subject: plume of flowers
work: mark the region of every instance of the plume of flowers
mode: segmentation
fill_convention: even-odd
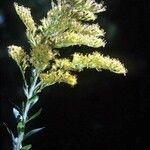
[[[75,53],[69,57],[64,58],[60,55],[60,51],[62,51],[62,48],[77,45],[83,45],[95,48],[105,47],[106,42],[104,41],[105,32],[99,25],[92,22],[97,18],[97,14],[103,12],[106,8],[103,3],[98,3],[93,0],[56,0],[56,3],[52,0],[51,3],[51,9],[47,13],[46,17],[40,20],[40,24],[36,24],[32,17],[30,9],[23,6],[19,6],[16,2],[14,5],[17,13],[22,21],[26,27],[26,35],[31,47],[27,54],[23,48],[19,46],[9,46],[9,54],[12,59],[16,62],[20,69],[23,77],[24,84],[23,89],[26,96],[25,102],[23,102],[21,111],[14,107],[13,110],[14,114],[17,120],[17,129],[18,133],[16,137],[11,131],[13,142],[13,150],[31,150],[31,145],[24,146],[23,141],[31,135],[39,131],[44,128],[40,128],[32,130],[27,133],[25,129],[27,123],[37,117],[41,113],[41,109],[30,118],[28,114],[30,110],[39,100],[38,93],[42,91],[46,87],[54,84],[63,82],[73,86],[77,83],[77,77],[74,72],[79,72],[85,69],[96,69],[97,71],[108,70],[115,73],[120,74],[126,74],[127,70],[121,62],[117,59],[111,58],[108,56],[104,56],[100,53],[96,51],[89,54]],[[26,71],[31,72],[31,76],[29,81]]]

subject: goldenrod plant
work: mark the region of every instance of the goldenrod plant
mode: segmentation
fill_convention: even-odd
[[[23,88],[26,99],[22,103],[21,107],[13,108],[13,112],[16,118],[17,124],[17,135],[14,135],[11,130],[7,128],[12,137],[13,145],[13,150],[31,150],[31,144],[27,145],[24,145],[24,141],[30,136],[35,133],[43,129],[44,128],[38,128],[27,132],[26,125],[35,118],[41,113],[41,109],[34,114],[33,116],[29,116],[29,112],[32,108],[39,100],[38,94],[45,88],[54,84],[63,82],[75,87],[77,83],[77,77],[74,72],[79,72],[85,69],[96,69],[97,71],[108,70],[115,73],[125,75],[127,71],[123,64],[117,59],[111,58],[108,56],[104,56],[99,52],[95,51],[89,54],[84,54],[77,52],[66,58],[64,58],[60,55],[60,51],[63,51],[62,48],[77,45],[83,45],[95,48],[105,47],[106,43],[104,39],[105,31],[97,24],[92,22],[97,19],[97,14],[103,12],[106,8],[103,3],[96,3],[95,0],[57,0],[55,1],[51,0],[51,9],[47,12],[47,16],[40,20],[40,24],[35,23],[34,19],[32,17],[30,9],[23,6],[20,6],[16,3],[14,3],[15,9],[20,18],[26,27],[26,34],[28,41],[30,44],[30,49],[27,53],[21,46],[12,45],[8,47],[10,56],[17,64],[21,72],[23,79]]]

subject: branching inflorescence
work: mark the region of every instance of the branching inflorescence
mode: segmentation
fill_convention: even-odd
[[[22,109],[18,110],[14,107],[14,113],[19,120],[17,126],[18,134],[16,138],[13,134],[13,145],[14,150],[27,150],[31,149],[31,145],[23,146],[23,141],[30,135],[40,130],[41,129],[35,129],[26,134],[25,127],[28,122],[33,119],[40,114],[41,110],[29,118],[28,113],[31,108],[38,100],[37,94],[41,92],[45,87],[58,83],[64,82],[73,86],[77,83],[77,77],[73,73],[76,71],[80,72],[86,69],[96,69],[98,72],[104,69],[116,73],[125,75],[127,71],[124,66],[119,60],[110,58],[109,56],[104,56],[98,52],[93,52],[93,53],[84,55],[84,54],[75,52],[74,54],[67,58],[62,58],[60,55],[61,48],[67,47],[75,45],[83,45],[96,48],[101,47],[105,47],[105,42],[104,37],[105,33],[103,29],[102,30],[98,24],[91,23],[97,18],[97,14],[105,11],[105,7],[102,3],[98,4],[93,0],[56,0],[56,2],[52,1],[51,6],[52,8],[48,11],[47,16],[40,21],[40,25],[36,24],[32,17],[31,13],[29,8],[25,8],[24,6],[19,6],[16,2],[14,5],[17,13],[22,21],[26,27],[26,35],[31,47],[30,53],[26,53],[22,47],[13,45],[8,47],[9,49],[9,54],[16,62],[19,67],[23,77],[24,83],[23,89],[27,99],[22,105]],[[25,73],[29,69],[32,73],[31,78],[31,82],[29,83]]]

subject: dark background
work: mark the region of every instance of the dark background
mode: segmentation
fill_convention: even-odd
[[[40,102],[35,106],[34,111],[41,107],[43,108],[41,116],[30,124],[27,129],[45,126],[44,130],[30,138],[27,143],[33,143],[33,150],[91,150],[150,150],[150,98],[149,83],[150,77],[148,73],[149,47],[148,37],[150,16],[150,0],[108,0],[104,3],[107,5],[107,11],[99,15],[98,22],[105,30],[107,32],[106,37],[107,43],[106,48],[99,50],[103,53],[119,59],[124,63],[128,70],[128,74],[126,76],[114,74],[107,71],[99,72],[88,70],[77,74],[78,76],[78,85],[73,88],[65,84],[55,85],[44,90],[40,95]],[[8,57],[7,46],[13,44],[28,47],[28,44],[25,35],[25,27],[19,19],[14,10],[13,5],[13,0],[0,0],[0,113],[1,121],[0,125],[1,149],[4,150],[10,150],[10,137],[1,122],[6,122],[11,129],[15,132],[15,125],[12,109],[13,106],[10,101],[11,101],[19,105],[24,97],[22,89],[22,80],[19,70],[14,62]],[[32,8],[32,13],[35,19],[39,19],[44,16],[44,15],[50,7],[49,0],[15,0],[19,3]],[[80,47],[81,51],[85,50],[89,51],[89,49],[85,47]],[[66,49],[64,56],[65,55],[69,49]]]

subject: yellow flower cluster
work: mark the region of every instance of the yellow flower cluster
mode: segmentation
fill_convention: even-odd
[[[77,84],[77,80],[76,76],[72,75],[68,72],[63,72],[65,71],[57,70],[59,71],[55,71],[48,73],[44,73],[40,74],[40,78],[43,86],[46,86],[44,87],[51,85],[56,84],[54,83],[59,83],[63,82],[68,84],[72,86],[75,86],[73,85]]]
[[[15,46],[13,45],[9,47],[9,53],[11,57],[15,60],[20,68],[24,71],[30,64],[30,67],[35,69],[39,74],[39,78],[41,82],[44,87],[57,83],[64,82],[74,86],[77,82],[76,76],[72,75],[70,71],[81,71],[86,68],[89,69],[95,69],[99,71],[103,70],[103,69],[111,71],[115,73],[121,74],[125,75],[127,71],[123,64],[119,60],[104,56],[96,51],[91,54],[84,55],[80,53],[74,53],[71,58],[73,59],[63,58],[53,49],[58,49],[75,45],[84,45],[96,48],[101,47],[105,47],[105,42],[103,38],[105,34],[104,30],[100,28],[98,24],[91,23],[87,23],[87,21],[96,19],[96,14],[101,12],[106,9],[102,3],[98,4],[93,0],[56,0],[57,4],[52,0],[52,8],[48,12],[46,17],[42,19],[40,25],[36,25],[31,15],[30,9],[23,6],[19,6],[16,2],[15,7],[17,13],[27,28],[26,34],[31,46],[30,58],[21,47]]]
[[[125,75],[127,72],[127,71],[123,64],[118,60],[113,58],[113,59],[108,56],[104,56],[101,54],[97,52],[92,53],[94,54],[90,54],[87,56],[85,56],[85,59],[89,60],[88,63],[87,69],[88,68],[96,68],[98,70],[104,69],[107,70],[114,72],[114,73],[123,74]],[[74,58],[75,60],[75,57]]]
[[[70,3],[71,7],[72,5],[74,9],[71,10],[76,14],[76,17],[80,20],[88,21],[93,20],[94,20],[98,17],[94,14],[99,13],[105,11],[106,9],[102,3],[99,4],[97,3],[93,0],[66,0],[69,5]]]
[[[127,72],[126,68],[124,66],[119,60],[113,59],[111,59],[108,55],[107,57],[97,52],[95,52],[92,54],[84,55],[77,53],[73,55],[73,59],[72,62],[74,66],[74,68],[81,71],[82,70],[85,68],[90,68],[97,69],[98,71],[103,69],[111,71],[115,73],[122,74],[124,74],[124,76]]]
[[[41,20],[42,25],[39,26],[39,30],[42,32],[45,37],[45,40],[49,41],[50,39],[52,44],[53,43],[54,48],[58,48],[67,47],[73,45],[86,45],[92,47],[104,47],[105,45],[105,41],[101,38],[103,37],[105,33],[103,29],[100,29],[99,25],[97,24],[91,24],[91,25],[82,21],[83,20],[89,21],[92,16],[94,21],[95,17],[95,13],[97,13],[105,10],[105,8],[103,4],[99,4],[91,0],[86,1],[82,0],[74,0],[76,1],[68,0],[57,0],[57,4],[55,4],[52,0],[52,9],[47,13],[47,17]]]
[[[24,6],[20,6],[16,3],[14,3],[15,8],[17,13],[22,21],[24,23],[28,30],[33,31],[37,28],[36,27],[34,20],[32,19],[31,12],[29,8],[25,8]]]
[[[80,10],[84,9],[88,10],[94,13],[98,13],[102,12],[106,10],[106,7],[102,4],[104,3],[96,3],[95,0],[67,0],[65,1],[72,5],[79,9],[79,10],[82,9]]]
[[[72,70],[73,66],[71,65],[73,65],[69,59],[65,58],[63,59],[55,59],[55,62],[52,66],[52,70],[56,70],[60,69],[65,71]]]
[[[39,71],[40,71],[40,72],[44,70],[48,67],[50,60],[53,60],[55,57],[56,53],[57,52],[53,53],[55,52],[52,52],[51,48],[47,45],[40,45],[32,49],[31,54],[31,62],[34,67]]]
[[[97,37],[101,36],[102,38],[105,34],[105,33],[103,29],[100,29],[100,26],[98,24],[94,24],[90,25],[91,24],[86,24],[82,25],[82,23],[78,21],[74,20],[73,19],[70,23],[70,30],[78,33],[82,33],[84,35],[92,35]]]
[[[15,60],[17,64],[23,72],[24,70],[25,72],[26,68],[30,65],[28,63],[29,57],[22,48],[22,47],[17,46],[13,45],[8,47],[9,49],[9,54],[11,58]]]
[[[63,34],[55,39],[55,48],[70,47],[68,46],[79,45],[87,45],[87,46],[96,48],[100,47],[104,47],[106,43],[105,42],[103,39],[95,37],[96,36],[88,35],[84,35],[79,33],[71,32],[64,32]]]
[[[86,55],[81,54],[79,53],[75,53],[73,56],[72,60],[66,59],[57,59],[56,58],[55,63],[52,68],[53,70],[57,70],[59,69],[67,71],[81,71],[86,68],[89,69],[98,69],[96,70],[101,71],[102,69],[111,71],[119,74],[123,74],[125,75],[127,71],[124,66],[119,60],[113,59],[111,59],[108,55],[107,57],[97,52],[94,52],[94,53]]]

